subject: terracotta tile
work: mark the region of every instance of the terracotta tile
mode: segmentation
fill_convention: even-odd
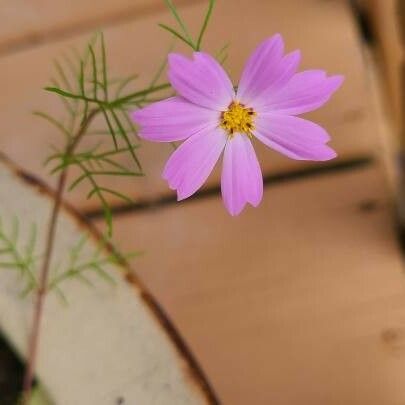
[[[342,160],[372,154],[378,146],[378,132],[373,111],[369,105],[369,94],[366,77],[367,71],[361,56],[361,42],[348,5],[344,2],[293,1],[271,2],[260,0],[243,0],[235,7],[228,1],[218,2],[218,7],[207,36],[207,50],[214,52],[229,40],[232,44],[227,67],[234,80],[238,78],[246,58],[259,41],[276,32],[282,32],[285,37],[288,49],[301,48],[304,56],[302,66],[327,69],[330,73],[344,73],[347,79],[344,87],[328,105],[310,116],[328,129],[333,137],[333,144]],[[68,40],[37,47],[25,52],[0,59],[0,83],[4,96],[0,101],[0,119],[2,123],[2,132],[0,136],[0,148],[29,170],[50,180],[40,162],[47,154],[47,145],[51,142],[58,143],[58,138],[48,124],[29,114],[33,109],[44,109],[56,114],[62,109],[52,95],[47,94],[41,90],[51,75],[51,61],[71,46],[83,46],[89,35],[82,35]],[[147,83],[164,51],[168,49],[171,40],[155,24],[160,21],[170,21],[166,12],[158,14],[117,26],[105,30],[112,73],[122,75],[138,72],[143,74],[139,81],[139,85]],[[130,193],[136,198],[155,198],[170,193],[160,176],[164,163],[172,149],[166,145],[145,143],[140,153],[147,177],[141,180],[105,179],[104,183]],[[306,163],[289,160],[260,146],[258,152],[265,173],[282,172],[304,167]],[[200,23],[204,10],[203,5],[191,5],[183,8],[184,16],[194,29]],[[98,207],[97,200],[84,200],[85,190],[79,189],[70,195],[69,200],[82,209]],[[217,184],[218,172],[210,178],[209,185]]]
[[[115,239],[123,249],[141,249],[145,254],[133,262],[133,266],[165,308],[189,343],[225,404],[331,405],[398,404],[405,401],[405,392],[402,380],[405,369],[405,290],[402,258],[397,242],[391,217],[391,204],[380,169],[370,167],[344,173],[315,177],[267,187],[262,205],[257,209],[249,209],[239,217],[233,218],[226,213],[218,196],[122,216],[116,219]]]

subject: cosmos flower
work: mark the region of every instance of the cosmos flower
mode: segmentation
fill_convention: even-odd
[[[173,152],[166,165],[163,174],[171,189],[177,190],[178,201],[193,195],[203,184],[223,153],[223,163],[221,179],[221,190],[225,206],[231,215],[238,215],[247,203],[256,207],[261,201],[263,193],[263,180],[261,170],[252,143],[255,138],[274,150],[296,160],[325,161],[336,157],[336,153],[326,144],[331,139],[325,130],[312,122],[296,116],[316,109],[325,103],[344,81],[342,76],[327,76],[323,70],[308,70],[297,73],[301,52],[295,51],[285,55],[282,37],[278,34],[260,44],[246,63],[237,91],[220,64],[207,53],[195,52],[191,60],[179,54],[169,54],[169,80],[178,95],[150,105],[133,113],[133,120],[140,126],[139,135],[143,139],[159,142],[185,141]]]

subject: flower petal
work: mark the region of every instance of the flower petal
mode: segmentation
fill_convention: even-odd
[[[295,74],[285,86],[275,93],[270,95],[267,101],[258,109],[265,111],[276,111],[274,112],[290,115],[295,115],[305,113],[317,109],[327,102],[332,95],[343,83],[344,77],[339,75],[327,77],[325,72],[320,70],[309,70]]]
[[[297,70],[300,60],[300,52],[296,51],[283,56],[284,43],[281,36],[278,34],[259,45],[253,53],[246,64],[238,87],[237,95],[237,99],[255,109],[257,105],[262,105],[269,95],[286,85]]]
[[[187,139],[171,156],[166,164],[163,174],[163,178],[168,181],[170,188],[177,190],[178,201],[187,198],[196,192],[204,183],[213,169],[221,154],[225,146],[227,137],[225,132],[219,127],[214,129],[205,129]]]
[[[201,52],[195,52],[193,55],[193,61],[179,54],[169,54],[169,80],[174,89],[183,97],[192,102],[201,106],[219,111],[225,110],[233,100],[234,96],[234,91],[232,83],[220,64],[208,54]]]
[[[260,114],[255,121],[256,127],[255,136],[266,145],[279,152],[293,159],[300,160],[327,161],[336,157],[336,152],[325,144],[330,138],[326,131],[321,127],[313,122],[292,116],[272,114]]]
[[[256,207],[261,201],[263,193],[263,180],[260,166],[251,142],[247,136],[242,134],[237,134],[227,141],[225,148],[221,181],[221,187],[224,203],[226,207],[231,215],[238,215],[247,203]]]
[[[218,112],[201,107],[194,104],[181,97],[173,97],[162,101],[154,103],[144,108],[137,110],[132,113],[132,118],[140,127],[139,136],[144,139],[160,142],[167,142],[183,140],[207,127],[213,128],[218,124],[219,116]]]

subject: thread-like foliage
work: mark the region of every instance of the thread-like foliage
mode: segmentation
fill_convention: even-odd
[[[103,34],[97,34],[90,41],[82,56],[77,52],[72,56],[63,57],[65,63],[55,62],[56,77],[51,81],[54,86],[46,88],[60,97],[67,113],[63,120],[59,120],[43,112],[35,112],[38,116],[45,119],[52,125],[64,136],[65,140],[63,148],[55,148],[54,152],[46,161],[47,165],[52,163],[51,174],[66,170],[71,166],[75,167],[75,176],[69,186],[70,190],[86,181],[89,187],[87,198],[96,197],[101,204],[110,235],[112,231],[112,218],[108,194],[128,201],[129,197],[100,184],[100,176],[139,176],[143,175],[141,166],[135,152],[138,146],[135,142],[137,138],[135,128],[126,124],[131,121],[127,116],[127,111],[124,104],[115,103],[114,107],[110,106],[109,98],[110,84],[108,80],[107,69],[106,52]],[[112,138],[113,148],[110,139],[104,139],[97,142],[96,146],[84,151],[78,148],[72,150],[71,144],[76,142],[75,137],[83,124],[89,117],[90,110],[104,117],[105,123]],[[132,158],[132,165],[122,165],[117,158],[126,151]],[[119,82],[121,90],[126,86]]]
[[[69,192],[86,181],[88,187],[87,198],[97,198],[102,207],[110,236],[112,232],[112,216],[109,196],[133,203],[131,195],[126,195],[103,184],[106,177],[138,177],[144,175],[137,153],[139,146],[136,128],[127,113],[135,105],[139,107],[149,101],[148,96],[168,89],[168,84],[156,85],[163,68],[159,68],[158,75],[148,87],[132,93],[125,91],[137,77],[132,76],[117,80],[110,80],[108,75],[105,43],[103,34],[99,33],[92,38],[82,56],[76,51],[73,56],[64,56],[63,63],[55,61],[56,76],[52,81],[53,86],[46,87],[46,90],[55,94],[61,99],[66,111],[66,116],[61,121],[44,112],[35,112],[36,115],[46,120],[63,135],[65,141],[63,148],[53,147],[54,151],[44,162],[50,166],[50,174],[56,174],[73,167],[75,176],[71,181],[68,188]],[[101,118],[101,122],[94,119],[86,129],[85,137],[92,146],[85,149],[78,147],[72,150],[71,145],[76,142],[75,138],[83,123],[90,119],[90,113]],[[99,135],[97,139],[88,137],[95,134]],[[130,156],[131,160],[122,159],[126,155]]]
[[[181,17],[179,13],[172,0],[164,0],[167,6],[171,12],[179,27],[180,31],[174,28],[162,23],[158,24],[161,28],[167,31],[171,34],[176,38],[180,40],[190,47],[195,51],[200,51],[202,46],[203,40],[207,27],[212,15],[216,0],[208,0],[208,7],[198,34],[196,38],[192,38],[190,34],[186,24]]]
[[[14,217],[11,225],[11,229],[7,230],[2,220],[0,218],[0,269],[9,269],[17,272],[24,285],[21,295],[24,296],[37,287],[37,281],[34,270],[36,264],[38,259],[36,255],[37,233],[37,228],[34,224],[30,228],[27,239],[21,242],[20,225],[17,217]]]
[[[139,255],[138,251],[125,254],[120,253],[110,244],[106,241],[100,241],[96,247],[92,249],[90,254],[84,251],[89,249],[87,246],[89,239],[88,235],[84,235],[69,251],[69,258],[66,265],[62,270],[59,265],[54,269],[53,274],[48,286],[48,290],[57,292],[64,302],[68,301],[62,290],[61,285],[64,281],[71,280],[77,280],[90,287],[94,286],[91,278],[92,274],[95,274],[108,283],[114,285],[115,281],[109,272],[109,266],[115,264],[121,264]]]
[[[46,290],[56,292],[64,302],[69,302],[62,289],[64,281],[75,279],[84,283],[89,286],[93,286],[90,275],[95,274],[111,284],[115,284],[114,278],[110,274],[109,265],[120,264],[138,256],[139,252],[132,252],[124,254],[118,252],[111,243],[106,240],[101,240],[93,247],[94,243],[89,244],[90,239],[88,235],[83,235],[68,251],[68,258],[63,260],[63,263],[56,264],[51,271],[51,277]],[[0,270],[13,270],[24,285],[20,295],[24,297],[38,288],[38,269],[42,256],[38,249],[38,228],[36,224],[31,224],[28,233],[21,232],[21,227],[17,217],[13,217],[10,225],[6,226],[0,217]]]

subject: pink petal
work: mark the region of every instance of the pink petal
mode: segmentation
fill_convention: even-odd
[[[275,150],[293,159],[302,160],[324,161],[332,159],[336,157],[336,152],[325,144],[331,139],[326,131],[321,127],[313,122],[292,116],[272,114],[260,114],[255,121],[256,127],[255,136],[265,144]]]
[[[233,100],[234,96],[234,91],[232,83],[220,64],[208,54],[201,52],[195,52],[191,60],[179,54],[169,54],[169,79],[173,87],[181,96],[194,103],[201,106],[219,111],[225,110]]]
[[[224,154],[222,175],[221,178],[221,187],[224,203],[230,214],[235,216],[239,214],[247,203],[256,207],[261,201],[263,193],[263,180],[260,166],[251,142],[246,135],[236,134],[233,138],[229,139],[226,145]]]
[[[214,129],[205,129],[187,139],[170,157],[165,167],[163,174],[163,178],[168,181],[170,188],[177,190],[178,201],[187,198],[196,192],[204,183],[213,169],[221,154],[225,146],[227,137],[224,131],[218,127]]]
[[[297,70],[300,60],[300,52],[296,51],[283,56],[284,43],[281,36],[278,34],[259,45],[253,53],[246,64],[238,87],[237,95],[237,99],[253,108],[257,105],[261,105],[267,99],[269,95],[286,85]]]
[[[155,103],[132,113],[133,120],[140,126],[139,135],[142,138],[153,141],[162,142],[167,142],[183,140],[207,127],[213,128],[218,124],[219,116],[218,112],[201,107],[191,103],[182,97],[174,97]]]
[[[309,70],[295,74],[287,84],[286,86],[273,94],[269,94],[268,99],[257,110],[272,111],[289,115],[295,115],[305,113],[317,109],[327,102],[332,95],[342,84],[344,80],[343,76],[336,75],[336,76],[327,77],[325,72],[320,70]]]

